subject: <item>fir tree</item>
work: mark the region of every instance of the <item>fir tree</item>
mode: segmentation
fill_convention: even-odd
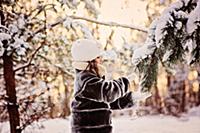
[[[139,71],[141,80],[140,84],[142,91],[148,91],[155,82],[157,77],[158,65],[159,61],[170,73],[176,63],[187,63],[190,65],[194,65],[200,63],[200,5],[200,1],[196,0],[180,0],[170,5],[167,9],[166,8],[159,18],[153,21],[151,25],[149,30],[148,37],[144,45],[140,49],[135,50],[132,61],[136,69]]]

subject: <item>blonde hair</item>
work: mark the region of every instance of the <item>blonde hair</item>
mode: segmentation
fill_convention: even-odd
[[[99,77],[100,77],[99,69],[95,59],[91,61],[88,61],[88,65],[85,70],[89,70],[91,72],[95,74]]]

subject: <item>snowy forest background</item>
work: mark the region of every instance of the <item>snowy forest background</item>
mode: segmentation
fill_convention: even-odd
[[[71,64],[72,60],[70,50],[72,42],[80,38],[95,38],[101,42],[105,50],[104,57],[104,63],[108,72],[106,76],[109,79],[125,76],[131,73],[135,73],[137,77],[131,85],[132,90],[140,88],[144,91],[151,91],[154,95],[141,103],[139,108],[120,111],[113,112],[113,116],[119,123],[114,123],[114,127],[124,120],[123,118],[116,119],[120,116],[130,116],[134,119],[138,117],[135,122],[142,123],[138,122],[142,116],[174,116],[186,121],[185,114],[190,114],[200,116],[200,29],[200,0],[136,0],[140,2],[145,2],[145,11],[147,18],[142,23],[138,24],[133,23],[129,24],[111,21],[105,21],[101,16],[100,8],[103,8],[103,2],[108,0],[0,0],[0,87],[0,132],[4,133],[9,132],[13,133],[28,132],[41,132],[45,127],[41,121],[46,121],[52,128],[55,123],[60,123],[66,130],[65,123],[69,129],[70,103],[73,93],[73,87],[74,71]],[[121,10],[128,8],[135,0],[120,0],[121,4]],[[200,120],[195,118],[195,122],[200,123]],[[137,125],[130,124],[129,122],[129,126],[137,127]],[[126,132],[123,127],[120,132]],[[143,117],[144,121],[151,122]],[[159,119],[153,118],[154,122]],[[200,128],[196,128],[199,133]],[[62,132],[67,132],[64,128]],[[131,16],[130,11],[127,15]]]

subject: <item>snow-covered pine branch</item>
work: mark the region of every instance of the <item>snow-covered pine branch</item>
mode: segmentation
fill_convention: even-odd
[[[198,1],[197,4],[196,8],[189,14],[188,19],[186,26],[186,30],[189,37],[189,39],[188,39],[190,43],[187,43],[187,44],[191,45],[186,47],[192,47],[191,49],[193,50],[189,51],[191,55],[191,56],[188,62],[189,64],[198,63],[200,62],[200,1]]]
[[[158,20],[154,20],[150,27],[148,36],[146,40],[144,45],[141,47],[135,50],[134,51],[132,58],[132,63],[133,63],[135,68],[138,69],[139,73],[141,74],[140,76],[141,78],[140,85],[143,92],[148,91],[147,89],[149,89],[154,81],[156,80],[157,71],[158,63],[158,58],[156,55],[157,47],[156,49],[155,35],[155,31]]]
[[[149,35],[144,45],[140,48],[134,51],[133,59],[132,61],[136,69],[138,69],[141,74],[141,83],[140,81],[141,88],[150,88],[156,80],[157,75],[158,63],[159,60],[163,65],[163,66],[170,70],[176,63],[180,62],[182,63],[187,62],[191,65],[196,63],[196,64],[200,62],[200,12],[200,0],[180,0],[170,5],[167,9],[166,8],[160,17],[152,23],[149,31]],[[191,56],[190,60],[187,59],[188,56]],[[145,91],[147,90],[142,90]]]

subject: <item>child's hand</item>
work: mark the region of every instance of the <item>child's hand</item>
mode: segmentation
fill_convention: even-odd
[[[138,101],[143,101],[149,97],[153,95],[149,92],[145,92],[137,91],[135,92],[133,92],[132,95],[133,100]]]
[[[127,78],[129,81],[130,82],[134,81],[136,79],[137,75],[133,73],[129,75],[128,74]]]
[[[135,117],[131,119],[137,119],[139,114],[137,113],[139,113],[140,101],[143,101],[152,95],[150,92],[141,92],[141,89],[138,90],[134,92],[132,92],[132,99],[135,103],[135,105],[133,107],[133,112],[134,110],[133,117]]]

